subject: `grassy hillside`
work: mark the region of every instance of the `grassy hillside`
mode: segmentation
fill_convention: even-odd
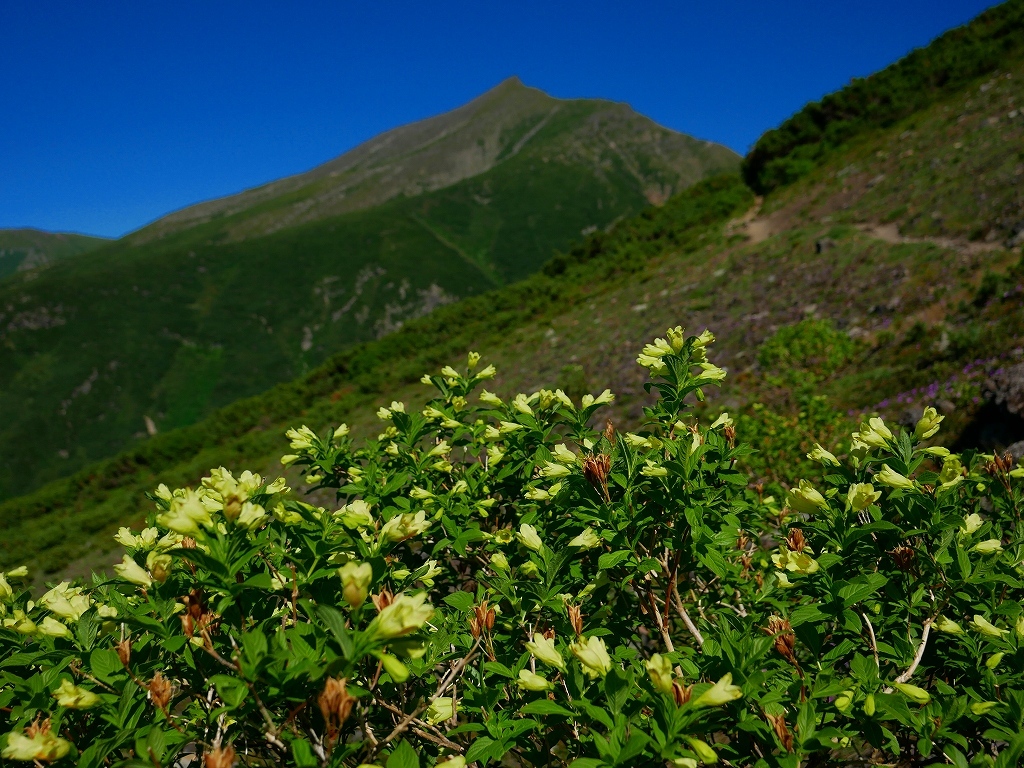
[[[499,367],[498,394],[557,385],[576,395],[609,387],[619,396],[609,414],[620,428],[637,425],[648,400],[634,357],[645,340],[680,322],[693,332],[707,326],[719,336],[715,360],[731,372],[725,387],[702,408],[708,419],[727,409],[737,416],[740,435],[763,446],[748,467],[767,488],[790,481],[813,442],[840,443],[864,412],[910,422],[925,404],[938,404],[946,416],[944,439],[998,448],[1024,435],[985,399],[991,375],[1024,358],[1024,269],[1021,252],[1024,121],[1015,105],[1024,104],[1024,65],[1017,63],[985,74],[889,126],[866,129],[818,160],[801,179],[758,200],[735,176],[714,179],[576,243],[527,280],[447,305],[390,335],[346,350],[306,376],[229,407],[190,427],[157,436],[139,447],[0,507],[0,563],[34,560],[47,569],[81,569],[104,563],[110,534],[117,525],[142,519],[149,506],[144,494],[157,483],[192,484],[214,465],[278,472],[285,427],[305,423],[319,431],[345,420],[365,434],[379,430],[374,406],[394,398],[415,406],[426,394],[418,376],[477,349]]]
[[[65,258],[82,254],[95,250],[109,241],[103,238],[67,233],[54,233],[31,229],[0,229],[0,279],[19,271],[37,268]]]
[[[739,160],[731,151],[662,129],[623,105],[594,101],[559,101],[511,82],[453,114],[401,129],[313,172],[264,189],[187,211],[96,251],[89,259],[58,262],[43,273],[16,274],[0,282],[0,499],[20,494],[156,434],[191,424],[217,408],[308,372],[344,346],[379,338],[439,306],[521,279],[540,267],[558,249],[716,171],[737,168]],[[430,192],[420,188],[453,181],[425,173],[446,158],[454,166],[475,132],[494,157],[466,171],[466,177]],[[360,172],[364,206],[338,213],[323,202],[341,195],[335,182]],[[424,169],[423,185],[410,189],[409,173],[418,178]]]
[[[853,80],[851,84],[817,102],[810,103],[776,129],[765,132],[744,161],[743,174],[751,187],[762,193],[786,184],[807,173],[830,151],[866,131],[889,127],[937,100],[959,91],[975,79],[998,68],[1010,66],[1024,54],[1024,0],[1011,0],[985,11],[970,23],[945,33],[926,47],[916,50],[895,64],[867,78]]]

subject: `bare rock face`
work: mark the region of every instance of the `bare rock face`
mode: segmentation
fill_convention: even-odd
[[[1024,416],[1024,362],[1004,369],[991,379],[990,386],[995,404],[1004,407],[1011,413]]]
[[[1006,447],[1005,452],[1010,454],[1015,461],[1021,461],[1024,457],[1024,441],[1018,441]]]

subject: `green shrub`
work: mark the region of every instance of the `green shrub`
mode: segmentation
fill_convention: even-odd
[[[640,433],[596,432],[588,426],[611,393],[574,400],[558,389],[502,401],[478,387],[495,373],[472,354],[466,368],[423,377],[435,394],[420,414],[396,402],[380,409],[381,435],[357,447],[343,426],[319,436],[305,427],[289,431],[291,453],[281,461],[304,469],[308,500],[256,475],[214,469],[199,489],[157,490],[147,529],[117,534],[127,550],[114,578],[82,586],[61,583],[37,600],[9,585],[26,574],[19,568],[0,578],[0,710],[3,760],[130,766],[172,765],[201,757],[205,765],[402,766],[487,764],[601,766],[840,765],[878,750],[890,760],[1010,767],[1023,753],[1024,673],[1019,475],[1007,459],[921,447],[942,419],[930,408],[912,433],[893,434],[879,418],[860,426],[845,463],[816,445],[808,458],[825,473],[816,486],[803,480],[778,503],[762,496],[735,467],[748,454],[728,415],[698,427],[686,405],[726,375],[706,358],[711,333],[687,337],[676,327],[639,355],[659,395]],[[332,509],[308,502],[336,492]]]

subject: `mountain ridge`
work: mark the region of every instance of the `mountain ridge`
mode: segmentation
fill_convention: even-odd
[[[392,128],[315,167],[237,193],[186,206],[126,236],[137,245],[216,218],[238,216],[281,196],[297,195],[289,215],[282,216],[279,208],[229,229],[228,239],[244,239],[276,231],[280,228],[379,205],[400,195],[412,196],[440,189],[484,173],[519,153],[565,105],[588,105],[600,114],[620,118],[639,115],[626,104],[598,99],[556,99],[513,76],[454,110]],[[690,153],[702,148],[715,155],[718,165],[740,157],[726,147],[682,134],[642,118],[671,143],[682,144]]]

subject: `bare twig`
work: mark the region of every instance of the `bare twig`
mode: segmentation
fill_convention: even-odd
[[[861,615],[864,620],[868,630],[870,642],[870,644],[876,664],[876,669],[880,671],[880,663],[876,637],[871,623],[866,613],[862,611]]]
[[[704,638],[691,619],[685,608],[679,595],[678,590],[673,590],[673,599],[677,612],[690,633],[693,636],[699,647],[702,647],[704,643]]]
[[[929,618],[924,622],[921,641],[915,656],[910,667],[903,673],[896,678],[896,683],[904,683],[909,680],[919,665],[923,657],[929,636],[933,619]]]

